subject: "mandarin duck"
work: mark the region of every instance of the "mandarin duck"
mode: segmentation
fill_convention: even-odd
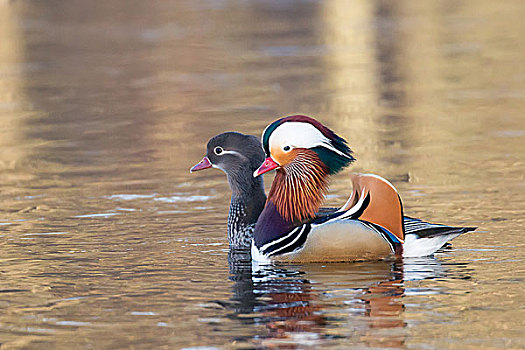
[[[411,257],[431,255],[449,241],[463,233],[474,230],[474,227],[454,227],[430,223],[404,216],[401,198],[393,185],[382,177],[375,175],[351,175],[353,186],[352,194],[344,206],[328,214],[322,215],[317,214],[327,192],[329,177],[339,172],[355,160],[346,141],[318,121],[308,116],[295,115],[279,119],[267,126],[262,135],[262,144],[267,157],[259,168],[254,172],[254,178],[276,168],[276,173],[265,206],[256,223],[251,250],[253,260],[260,262],[274,261],[293,262],[336,262],[381,259],[394,255]]]
[[[246,135],[235,132],[226,132],[215,136],[208,141],[206,155],[200,162],[191,168],[190,172],[211,168],[221,169],[227,176],[228,182],[232,192],[228,220],[228,238],[230,248],[235,250],[250,249],[255,224],[266,202],[266,196],[264,190],[264,185],[262,177],[252,177],[253,173],[264,160],[265,156],[258,138],[252,135]]]

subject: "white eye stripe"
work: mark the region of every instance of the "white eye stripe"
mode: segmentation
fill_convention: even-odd
[[[325,137],[321,132],[310,123],[298,122],[286,122],[277,127],[270,136],[269,141],[270,150],[274,145],[280,147],[287,146],[291,146],[294,148],[312,148],[320,146],[328,149],[344,157],[349,158],[349,156],[335,148],[332,144],[329,138]]]
[[[243,156],[242,154],[236,151],[230,150],[223,150],[223,153],[222,151],[221,155],[224,154],[231,154],[239,156]]]
[[[226,150],[222,147],[220,146],[216,146],[213,150],[213,151],[215,154],[216,155],[221,156],[225,154],[230,154],[239,156],[244,157],[242,154],[236,151],[230,150]]]

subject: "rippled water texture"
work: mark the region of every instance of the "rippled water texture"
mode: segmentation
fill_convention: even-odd
[[[524,247],[525,157],[525,1],[280,1],[209,0],[205,1],[18,1],[0,0],[0,349],[132,349],[208,347],[213,348],[328,348],[493,349],[525,347]],[[218,169],[191,174],[188,168],[202,158],[208,138],[229,129],[258,135],[276,117],[300,111],[317,117],[349,140],[359,162],[333,179],[328,205],[342,205],[350,191],[349,171],[379,173],[398,186],[408,215],[455,225],[479,226],[479,230],[456,239],[451,247],[429,258],[351,264],[272,266],[254,272],[246,256],[229,258],[225,229],[230,193],[223,174]]]

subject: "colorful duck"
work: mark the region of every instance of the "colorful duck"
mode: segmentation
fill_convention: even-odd
[[[252,259],[259,261],[310,262],[332,262],[379,259],[394,255],[410,257],[431,255],[448,241],[475,228],[471,227],[454,227],[428,223],[421,220],[404,217],[401,199],[396,189],[386,180],[376,175],[352,175],[353,189],[352,195],[343,207],[327,215],[317,215],[328,188],[329,176],[337,173],[354,161],[352,153],[345,140],[313,118],[302,115],[295,115],[276,120],[265,129],[262,135],[262,142],[267,158],[254,173],[254,178],[273,169],[277,170],[266,204],[256,223],[252,245]]]

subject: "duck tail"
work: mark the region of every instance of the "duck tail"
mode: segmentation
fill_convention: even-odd
[[[455,227],[444,225],[431,223],[418,219],[405,216],[404,218],[405,234],[405,241],[403,245],[403,257],[418,257],[431,255],[446,244],[446,243],[464,233],[473,231],[478,227]]]

